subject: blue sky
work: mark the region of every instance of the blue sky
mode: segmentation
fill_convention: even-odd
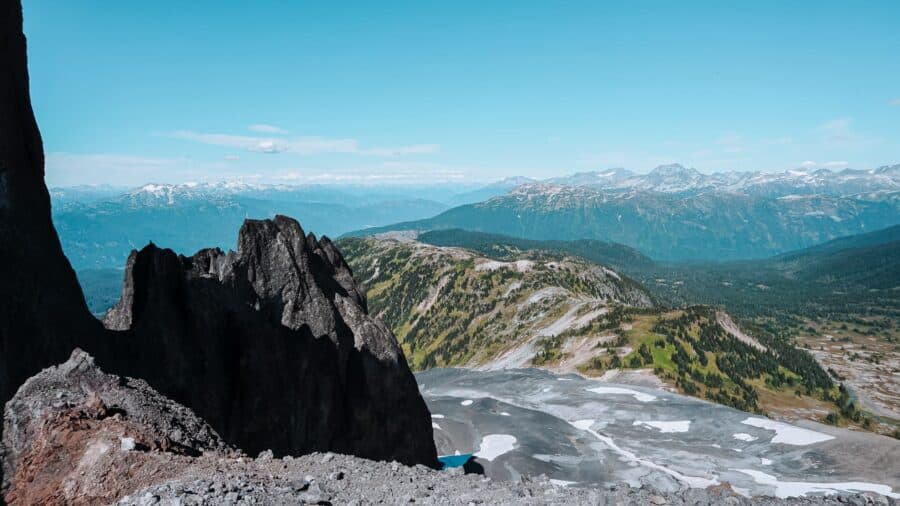
[[[67,0],[25,0],[25,28],[29,43],[32,98],[48,155],[47,179],[50,185],[200,181],[239,178],[269,182],[473,182],[518,175],[540,177],[621,166],[641,172],[675,161],[708,173],[719,170],[779,170],[807,166],[870,168],[900,160],[900,2],[663,1],[605,2],[350,2],[222,1],[74,2]]]

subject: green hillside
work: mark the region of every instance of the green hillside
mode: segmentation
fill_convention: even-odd
[[[710,306],[657,306],[646,292],[630,278],[571,254],[582,244],[556,251],[549,248],[523,249],[535,244],[501,237],[494,245],[492,236],[472,235],[476,251],[423,244],[413,240],[378,237],[341,239],[339,245],[358,278],[367,286],[370,309],[394,330],[414,370],[455,365],[487,368],[536,366],[562,373],[575,372],[590,376],[625,374],[650,375],[677,391],[748,411],[877,428],[890,433],[894,426],[877,424],[806,350],[795,347],[791,330],[771,320],[733,322],[729,314]],[[458,241],[469,234],[456,232],[423,237],[435,241]]]
[[[605,267],[567,256],[532,253],[517,255],[508,262],[489,259],[462,249],[436,247],[412,241],[370,238],[341,239],[338,244],[353,269],[355,277],[367,286],[370,311],[383,319],[394,331],[414,369],[464,365],[477,366],[499,359],[506,353],[519,353],[509,358],[511,365],[528,366],[533,353],[528,350],[540,339],[557,335],[582,325],[619,306],[650,307],[653,300],[637,283]]]

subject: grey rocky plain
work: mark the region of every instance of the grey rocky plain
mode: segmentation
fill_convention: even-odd
[[[4,491],[9,504],[42,504],[53,503],[150,505],[279,504],[647,504],[895,504],[894,500],[873,494],[789,499],[739,497],[728,485],[664,492],[648,487],[564,487],[542,475],[501,482],[478,474],[464,474],[461,468],[441,472],[422,465],[408,466],[395,462],[377,461],[327,452],[277,458],[268,450],[253,458],[222,441],[212,428],[187,408],[164,397],[142,381],[103,373],[89,355],[77,349],[66,363],[46,369],[26,382],[5,408],[2,462],[8,478]]]
[[[648,487],[615,486],[608,488],[569,488],[555,485],[544,476],[525,477],[513,482],[494,481],[479,475],[435,471],[423,466],[409,467],[395,463],[375,462],[350,456],[317,453],[301,457],[271,460],[266,458],[216,463],[216,467],[193,470],[196,474],[141,489],[120,500],[118,504],[139,506],[152,505],[270,504],[277,505],[302,504],[339,504],[356,505],[379,504],[538,505],[548,504],[569,505],[752,505],[896,504],[895,500],[873,495],[844,495],[825,497],[778,499],[771,497],[746,498],[735,494],[727,487],[712,489],[690,489],[674,492],[660,492]]]

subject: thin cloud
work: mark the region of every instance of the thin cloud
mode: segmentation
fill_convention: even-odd
[[[376,148],[364,150],[361,153],[375,156],[389,157],[416,154],[431,154],[439,152],[440,146],[436,144],[424,144],[422,145],[415,145],[390,148]]]
[[[277,153],[282,151],[287,147],[276,140],[249,136],[244,136],[224,134],[202,133],[184,130],[172,132],[163,135],[167,137],[186,140],[206,144],[234,148],[263,153]]]
[[[427,162],[423,163],[399,160],[388,160],[368,166],[325,169],[321,168],[285,168],[270,175],[270,179],[274,181],[297,183],[329,183],[410,185],[462,182],[473,182],[469,174],[485,172],[476,168]]]
[[[249,130],[260,133],[277,134],[283,135],[289,133],[287,130],[277,126],[266,124],[253,124],[248,127]]]
[[[87,154],[60,152],[47,153],[46,162],[47,181],[50,186],[63,186],[77,184],[90,184],[99,183],[129,185],[140,184],[147,181],[157,180],[161,177],[170,180],[185,180],[222,174],[228,164],[224,161],[216,162],[202,161],[184,157],[155,157],[105,153],[91,153]]]
[[[164,136],[211,145],[241,149],[253,152],[272,154],[287,152],[303,155],[310,155],[334,153],[352,154],[364,156],[387,157],[437,153],[441,147],[436,144],[427,144],[392,147],[385,147],[363,148],[357,139],[342,139],[310,136],[291,139],[210,133],[202,133],[184,130],[160,134]]]
[[[892,106],[900,106],[900,98],[896,98],[889,101],[888,104]]]
[[[823,123],[817,127],[817,131],[821,133],[827,141],[845,141],[852,140],[854,136],[851,131],[852,119],[848,118],[839,118]]]
[[[805,168],[844,168],[850,165],[848,161],[830,161],[822,163],[819,163],[815,161],[808,160],[800,163],[800,167]]]
[[[838,148],[861,149],[880,143],[881,139],[869,136],[864,133],[859,133],[854,127],[854,123],[852,118],[839,118],[823,123],[814,129],[821,137],[821,141],[825,148]]]

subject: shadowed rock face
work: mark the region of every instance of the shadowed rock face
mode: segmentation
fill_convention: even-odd
[[[297,221],[280,215],[273,220],[248,220],[240,230],[237,253],[207,248],[188,258],[151,245],[129,256],[122,299],[104,318],[106,327],[120,331],[113,339],[140,343],[152,338],[159,344],[153,348],[126,347],[129,374],[151,379],[153,385],[189,406],[210,422],[224,437],[252,454],[266,449],[293,454],[325,449],[410,463],[433,463],[435,458],[429,414],[392,332],[380,321],[367,316],[364,299],[339,251],[327,240],[305,235]],[[168,373],[164,378],[155,370],[164,362]]]
[[[365,302],[340,254],[328,240],[305,236],[297,223],[287,218],[244,224],[237,254],[207,249],[188,259],[151,245],[129,259],[122,301],[107,319],[109,331],[90,315],[72,268],[63,253],[50,217],[50,200],[44,181],[44,162],[41,139],[30,104],[25,42],[20,1],[10,0],[0,5],[0,402],[5,402],[26,379],[47,366],[65,361],[75,346],[91,352],[112,373],[141,378],[168,396],[193,408],[229,441],[252,451],[270,448],[278,453],[297,453],[314,449],[329,449],[367,457],[436,465],[428,412],[393,336],[381,323],[367,316]]]
[[[5,402],[22,382],[43,367],[64,361],[76,343],[95,336],[102,329],[88,312],[74,272],[64,256],[50,216],[50,200],[44,181],[44,160],[41,139],[30,104],[25,41],[22,31],[21,7],[19,1],[5,1],[0,6],[0,400]]]

